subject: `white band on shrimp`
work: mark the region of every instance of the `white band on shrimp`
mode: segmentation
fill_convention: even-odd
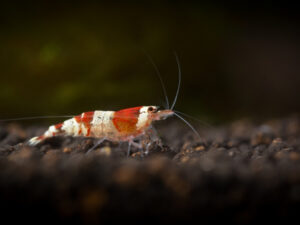
[[[67,120],[63,123],[62,130],[63,130],[68,134],[73,134],[77,135],[79,132],[80,128],[80,124],[78,123],[77,122],[74,118]]]
[[[137,121],[136,128],[139,129],[143,127],[147,124],[148,120],[148,108],[150,108],[145,106],[141,108],[139,112],[138,123]]]

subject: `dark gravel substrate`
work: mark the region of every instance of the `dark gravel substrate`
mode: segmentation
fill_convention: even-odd
[[[299,219],[300,209],[300,118],[296,116],[287,119],[267,121],[258,125],[248,121],[238,121],[227,126],[201,129],[204,141],[195,141],[193,134],[175,122],[165,125],[158,130],[163,135],[164,148],[153,146],[148,156],[143,157],[135,148],[130,158],[126,158],[127,145],[105,142],[98,148],[89,154],[84,154],[96,141],[92,139],[66,137],[50,139],[38,147],[29,147],[21,143],[32,136],[43,131],[43,127],[33,127],[23,128],[15,124],[0,124],[0,205],[1,219],[8,219],[12,222],[29,220],[33,222],[55,224],[62,223],[82,224],[106,222],[113,223],[118,221],[134,223],[146,223],[153,222],[162,224],[189,223],[209,224],[230,222],[234,224],[252,224],[256,223],[273,224],[286,224],[293,219]]]

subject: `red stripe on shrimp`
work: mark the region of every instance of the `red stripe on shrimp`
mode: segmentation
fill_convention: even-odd
[[[94,111],[89,111],[91,112],[86,112],[74,117],[75,120],[79,125],[78,135],[80,135],[82,134],[86,136],[90,136],[91,128],[91,123],[93,119],[94,113]],[[86,128],[86,133],[83,133],[82,125],[83,126]]]
[[[81,122],[82,122],[87,130],[86,136],[90,136],[91,127],[91,123],[93,119],[94,113],[94,111],[90,111],[92,112],[86,112],[82,114]]]
[[[141,106],[137,107],[136,107],[120,110],[115,112],[112,121],[114,125],[119,132],[123,134],[134,133],[137,131],[136,127],[136,123],[137,123],[140,111],[140,109],[143,107]]]
[[[57,130],[61,130],[61,129],[63,125],[63,123],[58,123],[60,124],[56,124],[55,127]]]
[[[74,117],[74,118],[76,122],[77,122],[79,127],[78,134],[76,135],[80,135],[82,133],[81,124],[81,114]]]
[[[81,114],[74,117],[74,118],[76,122],[80,124],[81,122]]]

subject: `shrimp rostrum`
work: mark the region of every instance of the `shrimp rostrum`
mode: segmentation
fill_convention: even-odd
[[[102,142],[105,140],[120,142],[129,142],[128,155],[130,152],[130,146],[132,145],[138,148],[143,148],[141,144],[134,141],[139,138],[143,138],[149,140],[147,146],[155,141],[160,144],[160,140],[155,131],[152,125],[153,122],[163,120],[173,115],[175,115],[184,121],[198,135],[196,131],[188,122],[178,115],[178,111],[173,110],[176,102],[180,87],[181,79],[181,71],[179,61],[177,55],[175,55],[177,61],[179,73],[178,74],[179,80],[176,94],[172,106],[169,108],[169,103],[165,88],[158,70],[154,63],[152,62],[160,79],[165,96],[166,97],[167,109],[161,109],[157,106],[141,106],[119,110],[120,111],[97,111],[85,112],[80,115],[76,116],[58,124],[50,126],[46,132],[40,136],[34,137],[29,140],[29,145],[36,145],[51,137],[64,135],[73,136],[79,136],[99,138],[98,143],[93,148],[88,151],[89,152]],[[147,154],[148,149],[145,151]]]

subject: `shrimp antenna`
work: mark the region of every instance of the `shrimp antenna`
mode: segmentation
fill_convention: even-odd
[[[165,108],[169,109],[170,105],[169,104],[169,100],[168,98],[166,89],[162,78],[159,70],[152,57],[145,51],[144,51],[150,62],[154,68],[159,79],[161,84],[161,88],[162,87],[166,102],[166,106],[168,106]]]
[[[178,114],[174,112],[175,117],[176,116],[188,125],[198,137],[198,138],[202,139],[199,134],[196,130],[191,124]]]
[[[213,128],[212,125],[197,118],[188,114],[181,112],[177,110],[172,110],[175,112],[182,115],[183,116],[185,116],[197,121],[198,122],[207,127],[212,128]]]
[[[174,100],[170,109],[173,110],[174,107],[176,103],[178,96],[180,88],[181,82],[181,68],[178,56],[176,52],[174,50],[174,53],[176,60],[178,68],[178,84],[176,94]]]
[[[28,117],[14,118],[10,119],[6,119],[0,120],[0,122],[16,121],[25,120],[41,119],[50,118],[70,118],[74,116],[72,115],[64,115],[62,116],[42,116]]]

